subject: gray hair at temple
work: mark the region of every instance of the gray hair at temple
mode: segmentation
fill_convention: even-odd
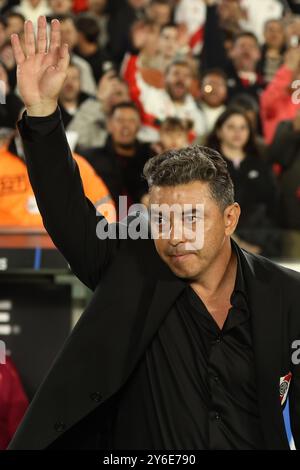
[[[211,194],[219,206],[222,211],[234,203],[234,186],[227,167],[227,163],[217,151],[198,145],[193,145],[182,149],[168,151],[150,158],[145,165],[143,171],[143,175],[148,184],[149,190],[154,186],[175,186],[183,184],[187,184],[194,181],[208,182]]]

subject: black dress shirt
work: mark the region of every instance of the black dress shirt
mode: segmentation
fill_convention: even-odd
[[[113,428],[112,449],[156,449],[173,450],[258,449],[264,447],[257,402],[256,385],[249,310],[247,306],[247,294],[240,261],[238,257],[238,267],[235,287],[231,297],[231,307],[222,330],[218,326],[198,296],[188,284],[160,327],[157,334],[128,381],[120,392],[120,398]]]

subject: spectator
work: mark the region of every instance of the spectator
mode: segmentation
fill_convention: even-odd
[[[16,133],[6,144],[4,143],[0,149],[0,224],[3,226],[13,226],[43,228],[43,222],[38,209],[32,188],[30,184],[26,167],[21,139]],[[78,166],[81,176],[85,193],[99,211],[108,204],[113,204],[106,186],[102,180],[95,173],[85,159],[74,153],[74,158]]]
[[[7,356],[6,360],[6,364],[0,364],[0,385],[1,383],[0,392],[0,450],[5,450],[16,431],[23,417],[28,406],[28,399],[23,388],[19,375],[11,359]]]
[[[247,116],[251,123],[253,130],[256,147],[260,155],[265,161],[268,157],[268,148],[266,144],[262,135],[261,123],[260,116],[260,110],[259,105],[255,99],[250,95],[244,94],[237,95],[230,101],[229,106],[233,107],[237,107],[243,110]]]
[[[80,111],[75,113],[68,125],[68,132],[76,132],[77,136],[77,145],[82,148],[91,147],[100,147],[104,145],[107,138],[107,120],[113,107],[120,103],[129,101],[129,93],[127,84],[116,75],[114,71],[110,71],[105,74],[99,82],[97,94],[97,99],[87,99],[81,102],[80,107]]]
[[[145,8],[148,4],[148,0],[124,0],[120,7],[113,11],[109,19],[108,26],[109,42],[108,46],[113,62],[120,66],[124,58],[126,52],[133,52],[130,37],[130,33],[131,27],[136,20],[141,19],[145,17]]]
[[[284,65],[279,69],[271,82],[261,96],[261,117],[263,126],[263,130],[266,141],[269,145],[272,141],[278,125],[281,121],[295,118],[297,111],[300,107],[300,102],[292,97],[296,90],[293,87],[293,82],[300,78],[300,47],[290,48],[285,55]]]
[[[193,125],[193,137],[202,137],[205,133],[205,129],[203,113],[198,107],[194,98],[190,92],[193,78],[191,65],[189,61],[185,60],[177,60],[170,64],[166,72],[164,89],[160,89],[147,85],[139,71],[136,76],[136,82],[130,84],[130,89],[132,98],[141,109],[143,126],[141,136],[142,140],[154,142],[159,140],[159,134],[158,130],[161,123],[168,117],[177,117],[181,119],[188,119],[192,121]]]
[[[179,119],[175,117],[168,117],[162,124],[160,130],[160,141],[156,149],[157,153],[161,153],[170,150],[183,148],[189,146],[189,134],[191,123],[188,121],[184,121]]]
[[[127,64],[131,64],[132,60],[137,60],[137,66],[139,68],[144,67],[153,69],[157,68],[157,59],[159,52],[159,37],[160,31],[158,26],[153,21],[145,19],[146,20],[141,20],[134,23],[131,30],[131,40],[134,48],[139,54],[126,54],[125,58],[122,65],[122,73],[126,75]]]
[[[108,42],[108,30],[107,32],[108,24],[108,20],[109,18],[107,12],[108,0],[88,0],[87,3],[89,12],[96,20],[98,24],[100,32],[98,39],[100,47],[105,48]]]
[[[266,83],[270,82],[279,68],[283,62],[283,57],[285,50],[286,40],[284,26],[282,20],[268,20],[265,25],[264,34],[265,42],[262,49],[262,58],[260,66],[261,72],[263,76]]]
[[[59,104],[61,109],[62,117],[65,128],[68,133],[69,129],[69,125],[71,126],[73,122],[73,119],[81,113],[81,107],[84,103],[87,113],[90,105],[92,108],[95,101],[95,98],[81,91],[81,80],[80,71],[79,67],[75,64],[71,62],[69,65],[66,79],[59,98]],[[77,127],[76,129],[77,135],[77,139],[81,140],[80,139],[80,135],[81,129]],[[74,124],[72,128],[74,132],[75,131]]]
[[[108,122],[109,135],[104,146],[87,150],[83,154],[94,168],[97,173],[103,178],[117,206],[119,196],[127,196],[127,200],[128,208],[131,204],[140,202],[143,195],[147,193],[147,184],[141,177],[144,164],[152,154],[149,145],[138,141],[137,137],[140,125],[140,116],[138,111],[133,103],[129,102],[119,104],[113,107]]]
[[[219,118],[211,135],[208,140],[208,146],[220,152],[226,160],[230,174],[234,184],[236,201],[240,204],[242,212],[236,234],[240,245],[249,251],[267,256],[278,256],[280,252],[280,237],[278,227],[278,192],[275,179],[270,167],[260,158],[255,143],[252,125],[246,114],[238,108],[228,108]]]
[[[10,38],[11,34],[15,33],[20,35],[23,36],[25,18],[22,14],[12,10],[7,13],[5,17],[6,17],[7,24],[6,31],[7,38]]]
[[[225,111],[228,92],[227,87],[227,78],[221,70],[217,69],[213,69],[205,72],[202,77],[201,81],[200,98],[199,106],[203,113],[206,130],[205,129],[206,136],[212,131],[219,116]]]
[[[107,55],[102,51],[98,43],[98,39],[100,31],[97,21],[93,17],[85,15],[80,15],[76,20],[76,27],[78,34],[78,38],[77,45],[74,52],[76,53],[90,64],[96,84],[102,76],[104,71],[103,66],[104,62],[108,59]]]
[[[261,59],[261,53],[259,44],[255,35],[250,32],[244,31],[236,35],[234,38],[232,49],[227,53],[224,45],[225,41],[224,33],[220,26],[220,20],[218,15],[217,6],[215,4],[207,6],[207,18],[204,35],[204,44],[202,54],[202,69],[213,68],[221,68],[226,74],[228,78],[228,89],[230,98],[239,93],[246,92],[258,99],[260,94],[264,87],[264,83],[263,78],[258,71],[258,66]]]
[[[73,63],[77,65],[80,69],[81,77],[81,83],[82,91],[88,94],[95,95],[96,93],[96,85],[92,70],[88,62],[78,55],[74,50],[78,43],[78,33],[75,24],[74,17],[68,13],[64,15],[58,15],[54,16],[61,22],[61,27],[62,43],[67,43],[71,54],[71,59]]]
[[[296,116],[293,120],[287,120],[283,121],[278,125],[274,139],[270,149],[270,162],[276,165],[280,189],[280,219],[281,225],[284,230],[283,245],[283,255],[289,257],[300,258],[300,110],[298,110]]]

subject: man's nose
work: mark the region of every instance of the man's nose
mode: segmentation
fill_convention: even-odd
[[[173,225],[170,230],[169,241],[169,242],[172,246],[176,246],[184,241],[183,238],[183,234],[181,229],[180,231],[180,228]]]

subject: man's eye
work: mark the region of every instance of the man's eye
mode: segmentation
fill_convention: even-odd
[[[189,215],[191,216],[186,216],[185,219],[185,221],[189,223],[193,223],[197,221],[197,216],[195,215]]]
[[[153,219],[155,224],[158,225],[163,225],[167,223],[167,219],[165,217],[161,216],[156,216],[158,217],[154,217],[154,219]]]

